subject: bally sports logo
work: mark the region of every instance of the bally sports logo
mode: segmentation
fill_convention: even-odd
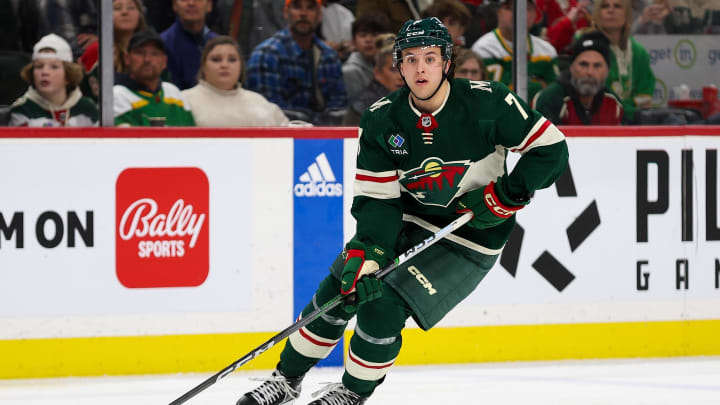
[[[200,168],[183,167],[179,168],[126,168],[118,177],[116,185],[116,270],[119,281],[128,288],[171,287],[182,287],[197,286],[203,283],[207,277],[209,269],[209,189],[207,176]]]

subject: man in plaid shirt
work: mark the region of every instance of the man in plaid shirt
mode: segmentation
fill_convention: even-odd
[[[322,0],[286,0],[284,14],[289,25],[258,45],[252,53],[248,65],[247,88],[262,94],[270,101],[280,106],[289,118],[311,122],[317,125],[340,125],[347,103],[347,97],[341,69],[342,64],[336,52],[315,36],[315,30],[321,20]]]

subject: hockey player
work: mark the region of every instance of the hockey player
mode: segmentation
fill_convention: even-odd
[[[452,44],[448,31],[436,17],[405,22],[396,39],[394,57],[407,85],[377,101],[362,114],[359,131],[359,145],[352,212],[357,221],[357,232],[330,268],[330,274],[320,284],[312,300],[302,312],[303,316],[337,295],[358,291],[356,304],[335,308],[289,337],[273,375],[257,388],[240,398],[238,405],[275,405],[292,403],[299,395],[303,376],[338,343],[350,318],[358,316],[341,383],[329,384],[311,405],[362,405],[381,382],[399,354],[402,341],[401,331],[410,316],[427,331],[472,292],[494,264],[515,223],[515,213],[529,203],[533,191],[550,186],[566,167],[568,153],[563,134],[550,122],[529,107],[501,83],[447,78],[451,66]],[[415,245],[469,209],[475,214],[472,221],[380,280],[368,274],[384,266],[398,254]],[[506,172],[505,161],[508,150],[522,154],[511,174]]]

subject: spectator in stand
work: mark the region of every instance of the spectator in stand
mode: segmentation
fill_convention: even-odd
[[[491,31],[497,27],[497,3],[494,1],[489,1],[478,1],[478,4],[472,4],[465,0],[465,3],[471,13],[471,18],[464,34],[466,47],[469,47],[473,44],[483,35]]]
[[[576,0],[536,0],[536,12],[537,16],[534,24],[538,24],[545,27],[551,27],[557,20],[565,15],[565,11],[562,6],[570,7],[578,1]],[[560,4],[561,1],[563,5]]]
[[[364,16],[355,20],[352,25],[352,45],[355,51],[351,53],[347,61],[343,64],[342,71],[349,102],[352,103],[358,95],[372,81],[373,75],[373,70],[375,63],[375,56],[377,51],[376,44],[376,39],[379,34],[385,32],[385,26],[381,18],[377,16]]]
[[[37,2],[41,18],[36,22],[40,35],[54,33],[66,39],[70,44],[73,51],[74,59],[80,56],[90,44],[97,40],[98,18],[96,0],[29,0]]]
[[[464,78],[470,80],[479,81],[488,79],[484,64],[482,58],[471,50],[466,48],[455,46],[453,52],[454,78]]]
[[[482,57],[491,80],[500,81],[512,88],[512,65],[513,17],[513,6],[514,0],[500,0],[500,5],[497,11],[498,23],[498,28],[485,34],[472,45],[472,51]],[[557,70],[557,53],[550,43],[532,34],[527,34],[529,58],[528,63],[528,100],[532,98],[537,92],[556,80]],[[527,0],[527,27],[531,26],[536,17],[534,0]]]
[[[699,26],[693,24],[691,12],[688,7],[680,6],[683,2],[677,1],[678,7],[674,8],[669,0],[652,0],[652,3],[646,6],[632,24],[632,34],[681,34],[700,33]]]
[[[357,18],[367,15],[374,15],[383,16],[388,22],[390,32],[397,32],[406,21],[410,19],[420,19],[421,14],[423,7],[427,1],[419,0],[407,0],[403,1],[395,0],[390,1],[386,0],[357,0],[355,12]]]
[[[593,16],[593,27],[603,32],[609,40],[611,53],[610,60],[610,69],[607,81],[608,87],[619,96],[623,104],[625,121],[632,122],[636,109],[650,107],[655,87],[655,77],[651,68],[649,55],[645,48],[630,36],[630,24],[632,20],[630,0],[601,0],[594,5]]]
[[[191,111],[197,126],[209,127],[270,126],[288,126],[288,120],[279,107],[267,101],[262,95],[245,89],[241,87],[244,72],[240,48],[236,41],[228,36],[218,36],[207,42],[202,54],[197,86],[181,92]]]
[[[310,122],[317,125],[336,125],[341,122],[347,103],[347,97],[341,69],[342,65],[337,53],[314,34],[321,17],[322,0],[285,0],[285,16],[288,22],[288,27],[281,30],[263,42],[252,52],[248,65],[248,89],[259,93],[280,107],[290,119]]]
[[[177,19],[173,9],[173,0],[142,0],[146,10],[146,20],[149,26],[157,32],[162,32],[168,29]],[[221,10],[220,4],[234,1],[232,0],[212,0],[212,9],[206,18],[206,25],[212,30],[219,33],[224,31],[215,28],[223,28],[223,16],[220,11],[227,11]],[[241,2],[244,0],[237,0]]]
[[[140,0],[113,0],[113,64],[115,72],[121,73],[126,72],[125,57],[129,40],[134,33],[146,29],[146,24],[143,6]],[[79,62],[83,65],[86,74],[81,86],[84,95],[90,97],[97,102],[99,95],[99,41],[96,41],[89,45],[84,54],[80,57]]]
[[[337,52],[342,61],[346,61],[351,52],[351,42],[353,38],[352,29],[352,25],[355,20],[354,14],[348,9],[336,0],[325,0],[322,12],[322,20],[317,33],[320,38],[329,46]]]
[[[551,84],[533,99],[533,107],[556,125],[621,125],[623,112],[622,105],[618,98],[607,89],[605,85],[609,70],[610,56],[609,44],[607,39],[600,31],[593,31],[582,36],[575,41],[572,48],[570,69],[568,75],[562,75],[557,82]]]
[[[167,50],[168,67],[173,83],[181,89],[187,89],[197,84],[197,73],[199,69],[201,52],[207,41],[218,35],[208,28],[206,24],[206,18],[212,9],[212,0],[173,0],[173,9],[177,16],[176,22],[160,35],[164,42]]]
[[[248,60],[251,52],[262,42],[287,25],[284,19],[284,0],[252,0],[252,7],[248,8],[249,0],[222,0],[218,3],[224,26],[228,28],[224,31],[238,42],[242,51],[244,60]]]
[[[560,54],[569,54],[571,51],[570,47],[576,31],[589,26],[592,20],[591,11],[592,4],[591,0],[570,0],[568,13],[558,18],[548,26],[547,36],[549,41]]]
[[[355,126],[359,124],[362,113],[375,102],[390,93],[399,89],[404,85],[404,81],[397,67],[393,65],[393,46],[395,38],[394,34],[387,33],[378,35],[375,45],[378,50],[375,56],[375,62],[373,70],[373,80],[362,91],[355,100],[351,102],[346,113],[342,124],[345,126]]]
[[[471,14],[466,6],[458,0],[436,0],[422,12],[422,17],[438,17],[448,30],[452,38],[454,44],[465,46],[465,41],[464,34],[471,18]]]
[[[82,77],[82,66],[73,62],[71,47],[66,40],[55,34],[49,34],[41,39],[34,47],[32,58],[32,62],[23,68],[21,76],[30,86],[25,94],[11,105],[9,126],[52,127],[70,127],[93,126],[97,125],[98,117],[98,110],[93,101],[83,96],[78,87]]]
[[[134,34],[131,38],[128,45],[128,52],[125,56],[125,62],[128,73],[116,75],[116,83],[113,88],[115,125],[120,126],[195,126],[193,116],[185,103],[179,89],[171,83],[162,81],[161,74],[167,65],[167,57],[165,45],[161,37],[153,31],[145,30]]]

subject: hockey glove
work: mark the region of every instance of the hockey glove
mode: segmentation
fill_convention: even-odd
[[[479,189],[468,192],[458,203],[457,212],[462,213],[469,211],[473,212],[473,218],[468,224],[469,226],[480,229],[490,228],[498,225],[513,215],[519,210],[529,203],[529,198],[518,201],[509,202],[510,200],[505,194],[501,185],[501,178],[497,178],[497,182],[491,182],[483,189]]]
[[[382,282],[373,275],[380,268],[380,264],[384,264],[387,260],[383,249],[377,246],[367,246],[364,244],[353,240],[349,242],[344,253],[345,255],[345,263],[341,277],[341,294],[346,295],[350,294],[355,291],[357,292],[354,302],[346,302],[343,307],[346,312],[351,313],[355,312],[360,305],[378,298],[382,296]]]

